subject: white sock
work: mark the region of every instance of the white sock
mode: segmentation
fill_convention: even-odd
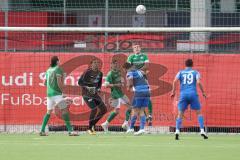
[[[128,120],[127,122],[125,119],[124,124],[128,124]]]
[[[200,129],[200,132],[203,133],[204,133],[204,129]]]
[[[176,129],[175,133],[178,134],[180,133],[180,130],[178,129]]]

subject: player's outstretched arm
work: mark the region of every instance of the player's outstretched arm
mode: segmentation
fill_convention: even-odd
[[[203,88],[203,86],[199,78],[197,81],[197,83],[202,93],[203,97],[207,98],[206,94]]]

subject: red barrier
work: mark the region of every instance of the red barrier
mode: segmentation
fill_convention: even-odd
[[[239,109],[240,98],[237,96],[240,95],[239,85],[240,73],[239,75],[240,57],[236,54],[218,54],[220,55],[208,54],[149,54],[150,62],[150,72],[148,76],[152,91],[154,125],[158,125],[167,126],[175,124],[176,108],[175,103],[169,96],[171,89],[171,84],[174,77],[178,71],[184,67],[184,60],[187,58],[193,58],[195,64],[194,68],[200,71],[202,77],[202,81],[206,91],[209,96],[205,101],[200,94],[203,111],[205,118],[206,125],[211,126],[240,126],[240,107]],[[46,102],[45,95],[46,89],[43,85],[44,73],[49,65],[49,59],[55,53],[0,53],[0,70],[1,74],[0,95],[0,124],[41,124],[42,118],[46,110]],[[67,73],[66,86],[65,90],[68,94],[72,94],[74,98],[74,105],[70,106],[71,117],[75,124],[86,124],[89,109],[82,101],[79,87],[76,85],[78,78],[94,56],[100,59],[102,63],[102,70],[105,76],[109,69],[110,61],[112,57],[119,59],[122,64],[126,61],[127,55],[119,54],[62,53],[57,55],[59,56],[63,67]],[[191,126],[197,124],[195,113],[187,111],[184,126]],[[124,107],[121,107],[122,112],[117,119],[113,121],[113,124],[121,124],[124,118]],[[103,97],[108,106],[109,89],[103,88]],[[62,122],[57,116],[53,116],[51,123],[57,124]]]

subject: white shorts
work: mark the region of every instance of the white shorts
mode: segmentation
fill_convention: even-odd
[[[58,96],[47,97],[47,110],[52,110],[56,107],[60,107],[58,108],[63,109],[67,108],[67,104],[65,100],[62,95],[56,95]]]
[[[120,108],[121,104],[129,104],[129,100],[127,96],[125,95],[121,98],[115,99],[111,99],[110,101],[110,105],[115,108]]]

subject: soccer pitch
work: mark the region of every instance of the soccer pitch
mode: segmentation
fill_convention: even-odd
[[[83,134],[77,137],[70,137],[66,135],[57,133],[59,134],[51,134],[47,137],[40,137],[35,134],[0,134],[0,155],[2,160],[8,159],[13,160],[54,160],[69,159],[73,160],[77,159],[82,160],[129,160],[139,159],[154,160],[185,160],[189,159],[200,160],[239,160],[240,154],[240,150],[239,135],[210,135],[208,140],[201,139],[203,138],[198,135],[190,135],[192,134],[181,135],[181,140],[178,141],[174,140],[174,135],[147,135],[135,137],[136,136],[121,134],[102,134],[94,136]]]

